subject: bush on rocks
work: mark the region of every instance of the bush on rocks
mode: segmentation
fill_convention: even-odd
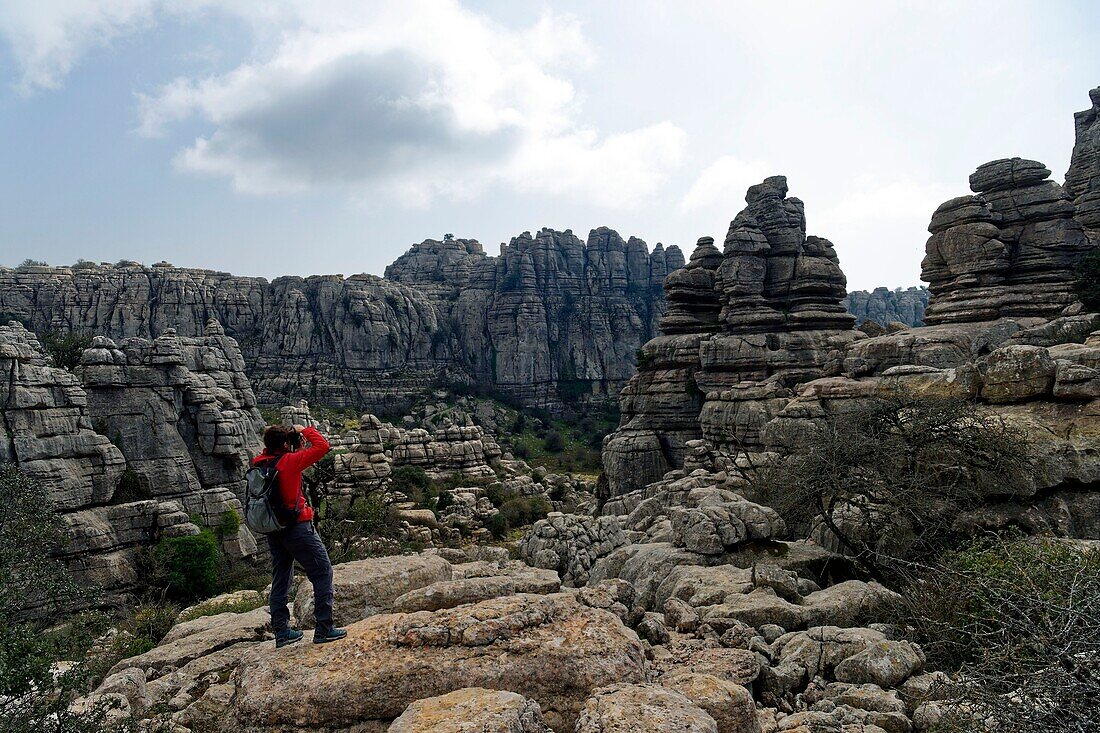
[[[185,601],[195,600],[211,596],[217,590],[220,551],[217,539],[211,530],[204,530],[196,535],[165,538],[158,542],[153,551],[152,585],[165,589],[170,598]]]
[[[1100,549],[1057,539],[1011,539],[991,538],[978,541],[968,548],[946,554],[941,562],[918,575],[903,595],[907,601],[899,610],[899,621],[911,627],[928,657],[930,667],[958,673],[965,683],[951,688],[946,718],[950,723],[968,731],[976,715],[998,730],[1025,730],[1040,733],[1071,730],[1088,730],[1095,718],[1096,700],[1100,698]]]

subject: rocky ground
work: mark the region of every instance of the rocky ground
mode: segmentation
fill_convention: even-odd
[[[819,588],[826,553],[792,553],[799,562],[760,560],[753,566],[703,565],[704,558],[672,543],[648,543],[605,556],[583,588],[563,588],[556,571],[529,567],[500,549],[443,550],[343,564],[335,572],[337,615],[350,626],[347,642],[318,647],[307,644],[274,651],[265,610],[204,616],[177,624],[155,649],[118,663],[90,699],[116,699],[119,715],[168,719],[176,730],[548,731],[811,731],[849,724],[866,733],[918,730],[937,713],[933,693],[938,676],[924,671],[921,649],[894,638],[890,626],[872,625],[877,612],[891,600],[889,590],[856,580]],[[302,583],[294,600],[295,617],[309,627],[312,599],[310,585]],[[640,594],[628,577],[649,577]],[[556,520],[553,516],[528,537],[541,535]],[[295,690],[295,705],[283,705],[289,686]]]

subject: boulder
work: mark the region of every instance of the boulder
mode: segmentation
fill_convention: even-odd
[[[388,728],[388,733],[513,733],[550,733],[551,729],[544,723],[538,703],[512,692],[479,688],[463,688],[443,695],[413,702]]]
[[[394,600],[410,591],[436,583],[453,579],[451,564],[436,555],[425,553],[419,555],[379,557],[339,564],[333,567],[334,617],[338,624],[347,624],[392,609]],[[310,582],[302,582],[294,600],[294,614],[305,627],[313,627],[313,590]]]
[[[900,686],[905,680],[922,669],[925,657],[919,647],[907,641],[897,641],[885,640],[873,644],[864,650],[841,661],[836,667],[834,672],[836,681],[859,684],[870,683],[882,688],[892,688]]]
[[[392,611],[400,613],[409,613],[419,611],[435,611],[504,596],[516,593],[514,580],[506,577],[483,577],[449,581],[442,581],[420,588],[415,589],[396,598],[392,604]]]
[[[576,725],[575,733],[667,733],[671,731],[686,733],[717,733],[717,724],[710,715],[680,692],[653,684],[616,684],[596,690],[593,695],[585,704]]]
[[[713,675],[682,671],[674,671],[663,676],[660,681],[661,685],[680,692],[693,703],[707,712],[715,721],[718,733],[761,733],[753,698],[746,687],[720,678]]]

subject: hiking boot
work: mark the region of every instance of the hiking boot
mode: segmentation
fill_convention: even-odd
[[[295,629],[289,629],[285,631],[276,632],[276,648],[280,648],[300,641],[304,636],[303,632]]]
[[[313,643],[320,644],[336,641],[344,638],[348,635],[346,629],[340,628],[331,628],[326,630],[318,629],[314,631]]]

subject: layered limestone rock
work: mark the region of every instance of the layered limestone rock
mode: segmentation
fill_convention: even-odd
[[[849,291],[843,303],[856,318],[857,326],[870,320],[884,327],[899,323],[909,327],[918,327],[924,324],[924,314],[931,295],[926,287],[916,287],[891,289],[879,286],[872,291]]]
[[[972,357],[938,367],[912,365],[894,366],[858,377],[833,377],[808,382],[765,429],[766,443],[777,452],[797,452],[804,436],[819,422],[869,400],[903,397],[950,398],[979,402],[984,409],[1024,432],[1034,465],[1022,496],[996,498],[989,506],[956,519],[961,529],[998,529],[1012,525],[1034,532],[1089,538],[1100,537],[1100,494],[1093,489],[1100,480],[1100,464],[1095,457],[1100,435],[1100,331],[1081,342],[1043,346],[1006,343],[982,357]],[[904,333],[861,342],[861,350],[874,350],[876,341],[884,341],[887,348],[913,336]],[[1029,331],[1014,331],[1018,338]],[[954,327],[929,327],[920,331]],[[854,357],[850,364],[862,364]]]
[[[202,336],[207,320],[214,316],[240,344],[256,392],[262,404],[277,405],[300,398],[335,407],[355,406],[379,410],[420,397],[439,386],[461,381],[489,385],[531,406],[552,407],[589,395],[607,397],[616,393],[633,372],[635,350],[654,334],[663,308],[662,282],[666,274],[684,264],[678,248],[658,246],[650,253],[643,241],[603,228],[592,231],[587,244],[568,231],[541,230],[536,236],[525,233],[503,246],[499,257],[488,257],[475,240],[424,241],[387,267],[387,277],[324,275],[266,280],[206,270],[176,268],[164,262],[148,267],[133,262],[67,267],[0,268],[0,320],[18,319],[38,332],[75,330],[118,340],[131,337],[154,338],[170,327],[183,337]]]
[[[360,419],[360,425],[355,443],[348,450],[337,452],[334,457],[334,470],[337,480],[337,487],[340,493],[349,494],[360,494],[383,488],[392,471],[392,463],[385,450],[381,436],[382,423],[375,415],[365,414]]]
[[[243,496],[247,459],[263,450],[258,437],[264,425],[246,375],[240,349],[215,320],[210,322],[203,337],[179,337],[172,328],[156,339],[129,338],[117,343],[99,336],[83,354],[76,372],[86,390],[95,426],[120,447],[136,477],[136,491],[152,496],[182,498],[188,512],[208,513],[207,495]]]
[[[389,459],[395,467],[406,465],[422,468],[432,478],[459,475],[472,478],[495,477],[496,473],[493,467],[503,453],[494,438],[477,425],[456,425],[447,420],[441,428],[432,432],[422,428],[404,429],[390,426],[386,441]]]
[[[226,512],[242,515],[243,478],[248,456],[259,452],[258,431],[262,424],[237,345],[212,321],[203,337],[181,338],[171,331],[154,340],[126,339],[120,344],[98,336],[83,353],[75,373],[51,366],[34,336],[17,323],[0,329],[0,366],[8,374],[0,395],[3,438],[0,442],[0,459],[11,461],[43,484],[69,527],[70,542],[61,551],[79,581],[99,587],[108,602],[119,599],[139,583],[140,550],[161,538],[200,532],[189,517],[198,516],[202,524],[217,525]],[[255,540],[243,527],[223,540],[226,551],[238,557],[255,553]]]
[[[1039,162],[1017,158],[995,160],[980,166],[970,178],[971,188],[977,195],[957,197],[941,205],[933,215],[921,273],[933,296],[924,320],[930,325],[1029,317],[1052,318],[1075,301],[1074,267],[1091,245],[1080,222],[1076,219],[1073,197],[1049,177],[1050,171]]]
[[[546,596],[515,595],[442,611],[374,616],[348,626],[349,637],[339,644],[321,646],[307,645],[289,655],[272,655],[269,650],[260,650],[239,669],[238,693],[231,712],[241,721],[260,730],[290,725],[313,729],[349,727],[359,723],[390,720],[401,714],[410,703],[473,685],[516,692],[538,702],[547,723],[556,731],[569,731],[591,689],[618,681],[643,681],[644,657],[640,641],[613,614],[581,605],[572,594]],[[290,708],[277,704],[289,683],[301,692],[301,704]]]
[[[77,377],[66,370],[52,366],[35,335],[15,322],[0,327],[0,369],[3,373],[0,392],[0,460],[14,463],[45,488],[59,510],[72,511],[110,502],[125,467],[123,455],[107,437],[94,431],[88,408],[88,398]]]
[[[1070,165],[1065,178],[1065,190],[1073,199],[1077,220],[1086,230],[1093,241],[1100,239],[1100,87],[1090,91],[1091,108],[1075,114],[1075,142]]]
[[[802,201],[788,197],[786,179],[778,175],[750,188],[746,196],[747,207],[732,221],[721,254],[708,236],[700,240],[687,266],[666,279],[667,312],[661,323],[661,335],[648,342],[640,352],[639,369],[621,395],[622,420],[619,429],[604,442],[604,462],[608,499],[642,488],[684,464],[688,442],[703,438],[717,446],[757,449],[760,445],[759,430],[783,405],[796,385],[839,369],[842,348],[862,335],[853,329],[854,320],[841,303],[846,294],[845,279],[830,241],[807,235]]]

